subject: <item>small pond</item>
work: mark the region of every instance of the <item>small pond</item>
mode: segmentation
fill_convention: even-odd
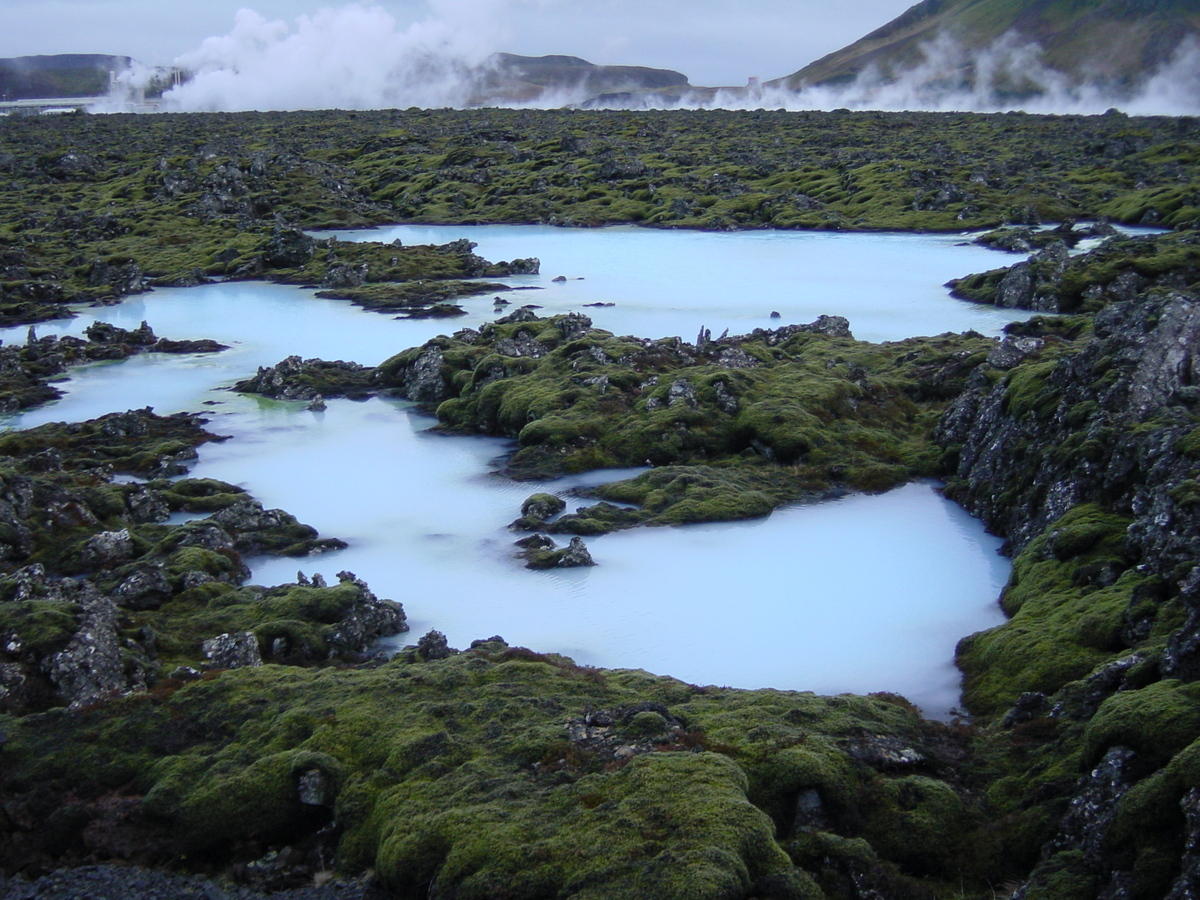
[[[951,660],[958,638],[1001,621],[995,600],[1009,570],[994,537],[927,483],[912,484],[886,494],[788,508],[751,522],[628,531],[588,541],[599,566],[584,570],[530,572],[514,559],[509,523],[533,489],[568,492],[579,480],[532,487],[496,477],[491,463],[510,449],[502,439],[430,435],[431,420],[396,401],[332,401],[324,414],[231,393],[227,386],[290,354],[373,364],[439,333],[493,319],[492,296],[463,301],[469,315],[451,322],[398,320],[314,296],[311,290],[248,282],[155,291],[36,331],[80,334],[95,319],[131,328],[146,319],[162,337],[217,339],[232,349],[214,355],[150,356],[75,369],[61,401],[6,419],[9,428],[90,417],[149,404],[159,412],[207,411],[212,430],[235,439],[204,447],[193,474],[231,481],[352,546],[328,557],[257,561],[254,579],[267,584],[293,580],[298,569],[331,577],[346,568],[367,580],[378,594],[404,602],[413,630],[400,644],[436,627],[460,647],[494,634],[540,651],[562,652],[588,665],[641,668],[698,683],[835,692],[895,691],[941,716],[957,703],[958,679]],[[735,333],[832,314],[847,315],[857,337],[878,340],[972,328],[995,335],[1012,314],[960,303],[939,286],[951,277],[1003,264],[1010,259],[944,236],[658,232],[624,228],[582,230],[489,225],[489,228],[382,228],[353,237],[410,243],[470,238],[489,259],[539,256],[543,274],[504,280],[517,290],[504,294],[513,306],[534,302],[550,313],[576,309],[615,333],[694,336],[701,326]],[[27,328],[0,332],[3,341],[23,341]],[[591,482],[629,474],[602,472],[589,475]]]

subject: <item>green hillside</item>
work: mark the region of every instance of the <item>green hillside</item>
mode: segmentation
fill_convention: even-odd
[[[1112,88],[1131,88],[1147,75],[1171,61],[1184,41],[1200,36],[1200,0],[923,0],[898,18],[853,43],[772,84],[797,89],[805,86],[846,84],[873,66],[885,77],[895,77],[927,59],[926,47],[947,36],[966,51],[984,50],[1004,38],[1016,45],[1035,41],[1043,51],[1042,62],[1076,82],[1090,81]],[[974,59],[950,60],[937,77],[950,80],[946,87],[970,87],[977,75]],[[1021,92],[1021,84],[1012,84],[1011,90]]]

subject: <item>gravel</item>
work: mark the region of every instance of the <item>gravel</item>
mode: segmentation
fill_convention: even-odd
[[[98,865],[54,871],[31,882],[22,878],[6,879],[0,875],[0,900],[386,900],[388,895],[366,881],[343,882],[265,893],[241,887],[227,886],[193,876],[177,875],[152,870],[111,865]]]

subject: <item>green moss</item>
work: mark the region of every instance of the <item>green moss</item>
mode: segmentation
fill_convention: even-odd
[[[647,343],[593,329],[581,334],[578,318],[556,317],[484,327],[479,337],[440,338],[386,362],[376,375],[384,384],[403,383],[404,372],[424,351],[442,353],[444,382],[457,393],[437,406],[438,419],[449,429],[514,436],[521,446],[505,465],[509,474],[526,479],[621,465],[693,466],[692,474],[669,485],[658,475],[634,488],[608,488],[598,494],[605,499],[639,504],[643,523],[670,524],[761,516],[784,502],[842,485],[873,492],[940,471],[940,456],[930,438],[938,413],[984,356],[987,341],[972,335],[945,335],[878,346],[806,331],[774,337],[762,332],[731,345],[711,344],[700,350],[673,338]],[[590,534],[633,523],[634,516],[603,508],[595,514],[569,518],[561,530]],[[538,341],[547,353],[536,357],[509,357],[497,351],[516,338]],[[726,353],[732,354],[736,369],[725,365]]]
[[[1057,392],[1046,384],[1047,377],[1057,366],[1057,360],[1045,360],[1040,362],[1026,363],[1014,369],[1010,374],[1006,385],[1005,402],[1007,412],[1016,417],[1022,417],[1030,414],[1047,415],[1058,405],[1060,398]]]
[[[1097,761],[1108,747],[1118,745],[1130,747],[1142,755],[1147,765],[1161,766],[1200,736],[1200,685],[1165,680],[1134,691],[1120,692],[1106,699],[1088,725],[1083,736],[1083,751],[1087,759]]]
[[[965,675],[964,700],[979,715],[995,715],[1007,709],[1021,692],[1034,691],[1052,693],[1067,683],[1079,679],[1123,649],[1121,631],[1132,591],[1150,579],[1130,569],[1112,584],[1102,588],[1091,583],[1090,573],[1102,567],[1118,573],[1128,565],[1123,556],[1123,539],[1129,521],[1090,504],[1076,508],[1054,523],[1017,557],[1001,603],[1011,618],[1003,625],[965,638],[959,645],[956,658]]]
[[[1030,900],[1091,900],[1095,895],[1097,888],[1097,877],[1081,850],[1058,852],[1040,865],[1033,874],[1025,895]]]
[[[910,776],[885,782],[882,786],[883,793],[865,828],[863,834],[879,854],[898,863],[907,871],[919,874],[953,874],[958,871],[963,854],[963,842],[971,822],[960,797],[944,782],[922,776]]]
[[[431,882],[460,896],[538,895],[702,897],[745,896],[766,877],[803,897],[819,898],[812,877],[795,868],[775,836],[800,790],[818,789],[831,815],[849,822],[884,796],[921,796],[910,813],[932,823],[943,797],[930,782],[891,791],[887,777],[862,770],[842,748],[868,734],[920,742],[923,725],[911,710],[883,700],[765,691],[703,689],[637,671],[600,672],[575,666],[572,661],[490,642],[461,655],[434,662],[396,660],[382,667],[356,670],[237,669],[142,700],[126,699],[75,717],[26,717],[9,731],[5,788],[87,791],[79,779],[103,770],[105,782],[132,771],[151,811],[181,848],[214,860],[264,852],[262,847],[292,841],[328,821],[329,810],[302,808],[297,795],[298,775],[313,768],[325,774],[337,793],[334,815],[343,828],[338,863],[352,870],[370,866],[401,897],[424,891]],[[589,711],[609,710],[621,723],[610,738],[580,739],[575,732]],[[101,747],[105,758],[100,769],[86,768]],[[617,752],[633,742],[632,757]]]
[[[58,601],[33,599],[21,601],[0,602],[0,638],[7,644],[17,643],[16,655],[28,655],[33,658],[42,659],[64,648],[79,627],[79,607],[75,604]]]
[[[292,750],[263,757],[224,775],[209,779],[201,786],[188,792],[179,809],[179,816],[184,825],[184,847],[195,853],[211,852],[218,847],[251,839],[267,843],[286,843],[292,835],[303,833],[311,828],[312,819],[322,813],[301,803],[298,790],[301,775],[309,771],[317,771],[330,781],[335,781],[341,776],[341,765],[329,755],[303,750]]]
[[[1175,450],[1193,459],[1200,459],[1200,427],[1197,427],[1176,442]]]

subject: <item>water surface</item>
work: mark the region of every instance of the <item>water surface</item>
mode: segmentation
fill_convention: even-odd
[[[464,301],[470,315],[451,322],[397,320],[291,287],[247,282],[153,291],[112,307],[86,310],[72,322],[39,324],[38,333],[80,333],[96,319],[133,329],[144,319],[163,337],[217,339],[233,348],[221,354],[149,355],[74,369],[62,401],[6,419],[12,428],[151,405],[159,412],[207,411],[211,429],[236,439],[203,447],[194,475],[232,481],[352,547],[325,557],[257,561],[254,579],[265,584],[294,580],[297,568],[329,577],[346,568],[366,579],[377,593],[405,602],[415,636],[438,627],[456,647],[494,634],[537,650],[562,652],[590,665],[641,668],[699,683],[837,692],[896,691],[940,715],[957,703],[958,678],[950,660],[958,637],[1001,621],[995,599],[1008,571],[995,538],[928,484],[913,484],[887,494],[791,508],[751,522],[628,531],[589,541],[597,568],[532,573],[516,559],[506,524],[518,516],[521,500],[535,490],[569,491],[577,482],[522,486],[492,475],[492,462],[511,448],[501,439],[429,435],[431,421],[396,401],[332,401],[324,414],[223,389],[290,354],[373,364],[434,335],[494,318],[491,297]],[[490,226],[486,229],[413,229],[397,232],[405,242],[472,239],[489,259],[540,255],[544,274],[506,280],[545,289],[509,293],[513,305],[535,301],[549,312],[584,309],[601,326],[622,334],[693,336],[703,324],[715,334],[810,320],[823,313],[847,315],[858,337],[881,339],[970,328],[994,333],[1011,316],[951,299],[939,285],[951,276],[998,265],[999,255],[943,237],[746,232],[731,234]],[[26,328],[0,332],[2,340],[23,341]],[[615,302],[614,308],[583,308],[590,302]],[[592,473],[593,481],[630,473]],[[557,273],[582,280],[551,282]],[[392,240],[382,229],[369,237]]]
[[[785,324],[809,323],[824,313],[846,316],[857,339],[878,341],[972,329],[994,336],[1010,321],[1029,315],[954,299],[943,285],[952,278],[1011,264],[1017,259],[968,243],[963,235],[778,231],[704,232],[616,226],[592,229],[568,229],[549,226],[429,226],[407,225],[368,230],[317,233],[342,239],[426,244],[466,238],[478,244],[475,252],[491,261],[533,256],[541,259],[541,275],[504,278],[507,284],[546,288],[509,297],[516,304],[537,303],[551,313],[577,309],[592,303],[615,303],[611,308],[586,308],[598,327],[617,333],[654,337],[677,335],[692,341],[702,326],[716,336],[727,328],[732,335]]]

